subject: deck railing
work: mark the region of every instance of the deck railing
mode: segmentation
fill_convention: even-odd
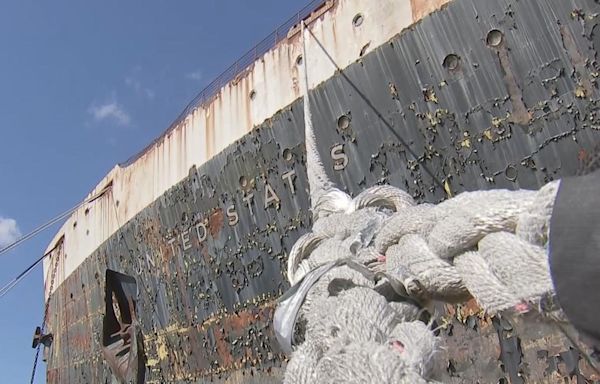
[[[133,163],[162,138],[177,126],[195,109],[211,100],[218,92],[221,88],[233,80],[241,73],[275,46],[282,40],[287,37],[289,31],[294,27],[300,24],[300,22],[308,17],[314,12],[326,4],[327,0],[312,0],[308,4],[282,24],[270,34],[237,60],[197,94],[197,95],[184,109],[168,128],[164,132],[141,151],[129,158],[126,162],[119,164],[120,166],[125,167]]]

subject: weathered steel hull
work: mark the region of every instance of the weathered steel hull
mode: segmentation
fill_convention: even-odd
[[[322,157],[333,179],[354,195],[366,187],[383,182],[404,188],[420,201],[436,202],[459,191],[498,188],[537,188],[552,179],[572,175],[600,137],[597,79],[600,67],[596,60],[600,45],[598,3],[591,0],[456,0],[365,56],[312,91],[313,118]],[[284,274],[287,251],[311,225],[304,160],[302,100],[296,101],[203,165],[190,169],[189,176],[128,222],[78,267],[51,296],[49,328],[55,337],[49,353],[47,379],[49,383],[111,383],[113,372],[106,358],[110,320],[105,317],[113,303],[110,294],[120,290],[106,285],[107,268],[135,278],[137,289],[115,293],[135,301],[132,323],[142,344],[131,370],[142,370],[145,383],[173,382],[280,383],[286,360],[270,328],[275,299],[288,288]],[[447,382],[562,382],[567,378],[594,379],[593,374],[554,327],[521,319],[513,325],[477,316],[476,308],[448,308],[447,315],[452,325],[441,332],[448,344]]]

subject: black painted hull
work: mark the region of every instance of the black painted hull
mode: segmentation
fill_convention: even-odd
[[[550,180],[574,174],[593,146],[600,141],[596,56],[600,46],[597,2],[580,0],[456,0],[374,51],[311,91],[314,124],[322,157],[332,178],[353,195],[367,187],[381,182],[404,188],[420,201],[436,202],[461,191],[496,188],[537,188]],[[49,328],[56,338],[48,359],[48,383],[111,382],[112,372],[106,359],[106,312],[106,272],[107,268],[136,278],[135,323],[141,344],[138,359],[131,370],[143,369],[145,382],[280,382],[285,362],[270,326],[275,299],[289,287],[284,273],[287,254],[296,239],[311,227],[304,160],[302,100],[298,100],[197,169],[127,223],[84,262],[52,295]],[[560,370],[558,362],[577,357],[560,334],[550,326],[513,324],[511,330],[478,316],[475,308],[467,306],[447,311],[454,332],[444,331],[449,347],[448,381],[493,382],[500,380],[542,382],[575,375],[592,376],[584,369]],[[337,122],[341,115],[349,117],[349,126]]]

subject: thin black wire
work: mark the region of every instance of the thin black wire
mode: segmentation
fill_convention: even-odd
[[[36,349],[36,353],[35,355],[34,362],[32,370],[31,381],[30,379],[30,384],[33,384],[34,382],[36,369],[37,367],[37,363],[39,356],[40,349],[40,345],[38,345]]]
[[[37,228],[31,232],[0,250],[0,254],[7,252],[20,244],[36,235],[38,233],[67,216],[80,207],[97,199],[106,193],[110,188],[105,188],[100,192],[85,200],[75,206],[69,210],[64,212]],[[46,258],[54,249],[54,248],[39,258],[18,275],[6,284],[0,288],[0,298],[4,297],[9,292],[22,280],[30,274],[36,266]]]
[[[64,212],[53,218],[47,222],[36,228],[32,231],[13,242],[3,248],[0,249],[0,255],[1,255],[7,252],[33,237],[44,230],[66,217],[72,213],[80,207],[97,199],[106,193],[109,188],[105,188],[100,192],[85,200],[84,200],[68,210]]]
[[[18,239],[17,240],[1,249],[0,250],[0,255],[7,252],[46,229],[54,224],[59,221],[65,218],[82,205],[82,202],[76,206],[64,212],[38,227],[32,231]]]
[[[7,294],[10,290],[30,273],[40,263],[51,253],[54,249],[45,254],[39,258],[22,272],[8,283],[3,286],[0,290],[0,298]]]
[[[373,111],[377,116],[389,130],[414,158],[418,159],[419,157],[406,142],[393,128],[389,121],[387,121],[383,115],[354,83],[342,69],[338,65],[326,49],[312,32],[309,28],[305,28],[308,32],[334,66],[341,76],[354,90]],[[420,165],[436,184],[444,190],[444,185],[424,163]]]
[[[81,202],[69,210],[64,212],[43,225],[4,248],[0,250],[0,254],[4,253],[37,234],[63,218],[67,216],[80,207],[86,204],[94,201],[105,194],[108,190],[112,190],[110,185],[98,193]],[[10,282],[0,289],[0,298],[5,295],[24,278],[42,261],[54,251],[56,247],[42,256]],[[60,257],[58,253],[51,277],[49,289],[49,294],[45,306],[44,314],[41,326],[41,335],[44,332],[49,311],[50,301]],[[34,384],[35,375],[42,343],[38,343],[34,359],[31,376],[30,384]]]
[[[56,256],[56,261],[51,273],[52,273],[50,282],[49,291],[48,297],[46,301],[43,319],[40,329],[40,334],[43,335],[48,315],[51,296],[57,271],[60,258],[60,252]],[[42,343],[40,342],[37,346],[32,369],[30,384],[33,384],[34,382],[38,359]],[[40,261],[49,254],[49,253],[41,257]],[[57,247],[52,250],[51,253]],[[50,273],[50,269],[48,272]]]

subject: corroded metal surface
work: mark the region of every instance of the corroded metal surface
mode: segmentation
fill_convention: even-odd
[[[509,383],[513,384],[530,383],[593,383],[600,382],[600,374],[593,369],[577,349],[572,347],[566,336],[557,328],[556,324],[533,313],[516,316],[505,315],[492,318],[486,316],[471,299],[468,303],[454,307],[447,307],[446,314],[440,320],[440,335],[444,337],[446,349],[443,354],[447,362],[445,373],[441,380],[446,383]]]
[[[353,194],[370,185],[384,182],[407,189],[417,200],[437,202],[458,191],[495,188],[535,188],[555,178],[574,174],[580,161],[600,138],[597,92],[599,36],[597,32],[599,5],[592,0],[456,0],[369,54],[312,91],[315,123],[321,154],[333,179]],[[147,383],[172,382],[279,382],[286,360],[277,345],[270,325],[275,299],[287,289],[284,264],[291,245],[310,225],[304,157],[302,104],[298,100],[202,166],[190,169],[189,175],[127,223],[71,274],[52,296],[49,331],[55,335],[48,362],[48,383],[111,382],[111,371],[102,356],[102,323],[105,312],[105,272],[109,268],[137,279],[136,315],[143,338]],[[457,382],[562,382],[570,380],[596,380],[556,330],[539,323],[507,323],[475,316],[456,316],[461,307],[447,310],[451,325],[442,331],[449,345],[449,373]]]
[[[91,254],[120,228],[122,224],[130,220],[174,185],[187,176],[190,167],[204,163],[251,130],[294,102],[300,96],[299,77],[302,66],[300,36],[297,28],[290,29],[281,41],[279,34],[295,21],[293,19],[273,36],[279,42],[270,49],[272,41],[266,40],[257,48],[257,56],[252,50],[238,65],[242,67],[230,68],[221,80],[225,81],[235,73],[234,79],[226,84],[216,81],[221,87],[215,95],[210,89],[201,99],[205,101],[186,109],[188,113],[180,123],[166,131],[131,164],[116,166],[101,179],[87,197],[91,198],[111,184],[111,192],[76,210],[61,227],[46,250],[51,251],[63,239],[63,249],[69,257],[61,261],[54,288],[67,277]],[[345,68],[378,46],[387,42],[399,32],[411,25],[414,19],[410,0],[379,0],[375,2],[363,0],[329,0],[316,10],[309,6],[301,16],[315,10],[305,21],[308,27],[327,48],[327,52],[341,68]],[[330,59],[314,41],[310,40],[307,45],[307,61],[310,68],[309,83],[313,88],[335,75],[336,67],[330,64]],[[362,15],[362,21],[358,27],[352,20],[358,15]],[[319,2],[311,2],[316,7]],[[49,264],[45,262],[45,272]],[[186,60],[182,57],[173,60]],[[114,201],[119,202],[115,209]]]

